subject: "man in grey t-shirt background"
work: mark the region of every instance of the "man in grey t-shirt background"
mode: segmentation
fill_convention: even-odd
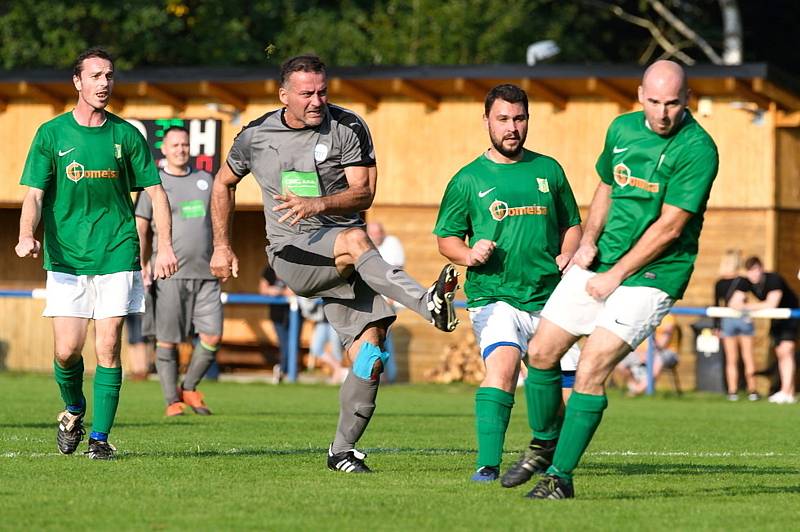
[[[262,189],[267,237],[267,256],[275,272],[298,296],[323,299],[325,316],[340,336],[353,366],[340,391],[340,416],[337,431],[328,453],[327,464],[331,470],[365,473],[371,471],[364,463],[365,454],[354,448],[374,412],[379,379],[388,358],[384,345],[386,330],[397,317],[381,295],[397,301],[444,331],[452,331],[457,323],[453,302],[457,284],[454,266],[446,264],[435,284],[427,291],[401,269],[387,264],[368,238],[359,213],[368,209],[374,199],[377,174],[374,148],[367,124],[356,113],[327,102],[327,77],[325,65],[317,56],[296,56],[282,65],[279,94],[283,108],[268,113],[245,126],[235,139],[226,161],[215,178],[211,202],[214,246],[210,270],[223,281],[237,275],[238,261],[231,247],[230,231],[236,184],[251,172]]]
[[[166,403],[166,416],[182,415],[187,406],[200,415],[211,415],[201,392],[195,390],[213,362],[221,339],[223,316],[219,282],[209,269],[212,247],[211,221],[209,208],[213,177],[205,171],[192,169],[189,165],[189,133],[184,127],[172,126],[165,131],[161,148],[167,164],[159,173],[172,208],[173,244],[179,265],[179,272],[168,280],[155,280],[153,293],[154,307],[147,309],[156,336],[156,367]],[[157,239],[149,237],[157,231],[152,222],[152,205],[147,195],[140,195],[136,205],[137,226],[141,243],[152,242],[155,257]],[[178,386],[178,361],[177,344],[198,334],[190,363],[182,384]],[[144,277],[149,280],[148,269],[145,264]]]

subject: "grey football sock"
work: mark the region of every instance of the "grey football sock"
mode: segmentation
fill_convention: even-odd
[[[197,386],[204,376],[215,359],[216,354],[216,350],[210,350],[199,340],[195,346],[190,363],[183,381],[182,389],[191,391],[195,390]]]
[[[163,394],[167,405],[171,404],[180,400],[177,391],[178,368],[177,349],[158,346],[156,348],[156,367]]]
[[[403,269],[388,264],[374,248],[362,254],[355,264],[355,269],[366,284],[376,292],[396,301],[415,312],[428,321],[431,319],[431,314],[427,307],[427,290],[407,274]]]
[[[375,401],[378,389],[379,381],[359,379],[350,371],[340,389],[340,415],[336,435],[331,449],[333,454],[352,450],[366,429],[375,409]]]

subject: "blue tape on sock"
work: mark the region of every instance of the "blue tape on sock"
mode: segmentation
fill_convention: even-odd
[[[95,432],[91,432],[90,434],[90,438],[97,441],[107,441],[108,439],[108,435],[107,433]]]
[[[562,371],[562,377],[561,375],[562,384],[562,388],[574,388],[575,378],[576,371]]]
[[[389,353],[384,352],[377,346],[364,341],[360,348],[357,356],[353,364],[352,369],[355,376],[362,379],[367,380],[371,379],[374,365],[377,360],[380,360],[384,365],[390,356]]]

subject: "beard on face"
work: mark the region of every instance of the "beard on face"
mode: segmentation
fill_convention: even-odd
[[[490,138],[494,149],[506,158],[512,159],[520,154],[524,146],[525,138],[517,134],[510,137],[507,136],[498,140],[494,134],[490,132]],[[517,139],[519,142],[515,149],[507,149],[502,145],[502,141],[509,139]]]

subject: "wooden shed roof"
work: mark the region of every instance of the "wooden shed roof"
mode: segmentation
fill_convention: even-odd
[[[642,71],[639,65],[491,65],[487,66],[335,67],[329,69],[329,91],[332,97],[347,97],[374,109],[383,99],[401,97],[421,102],[435,110],[443,99],[457,97],[482,101],[489,88],[500,83],[517,83],[527,90],[532,98],[548,102],[562,110],[570,99],[592,97],[615,102],[625,109],[633,106]],[[118,72],[114,99],[119,106],[129,99],[148,98],[182,110],[189,98],[206,98],[231,105],[242,111],[251,99],[274,97],[277,90],[277,67],[166,67],[162,68],[145,68]],[[753,102],[763,109],[775,104],[785,118],[800,117],[800,79],[785,73],[766,63],[749,63],[735,66],[701,65],[687,68],[694,97],[731,97]],[[16,70],[0,72],[0,110],[14,99],[32,99],[61,108],[75,97],[68,70]]]

